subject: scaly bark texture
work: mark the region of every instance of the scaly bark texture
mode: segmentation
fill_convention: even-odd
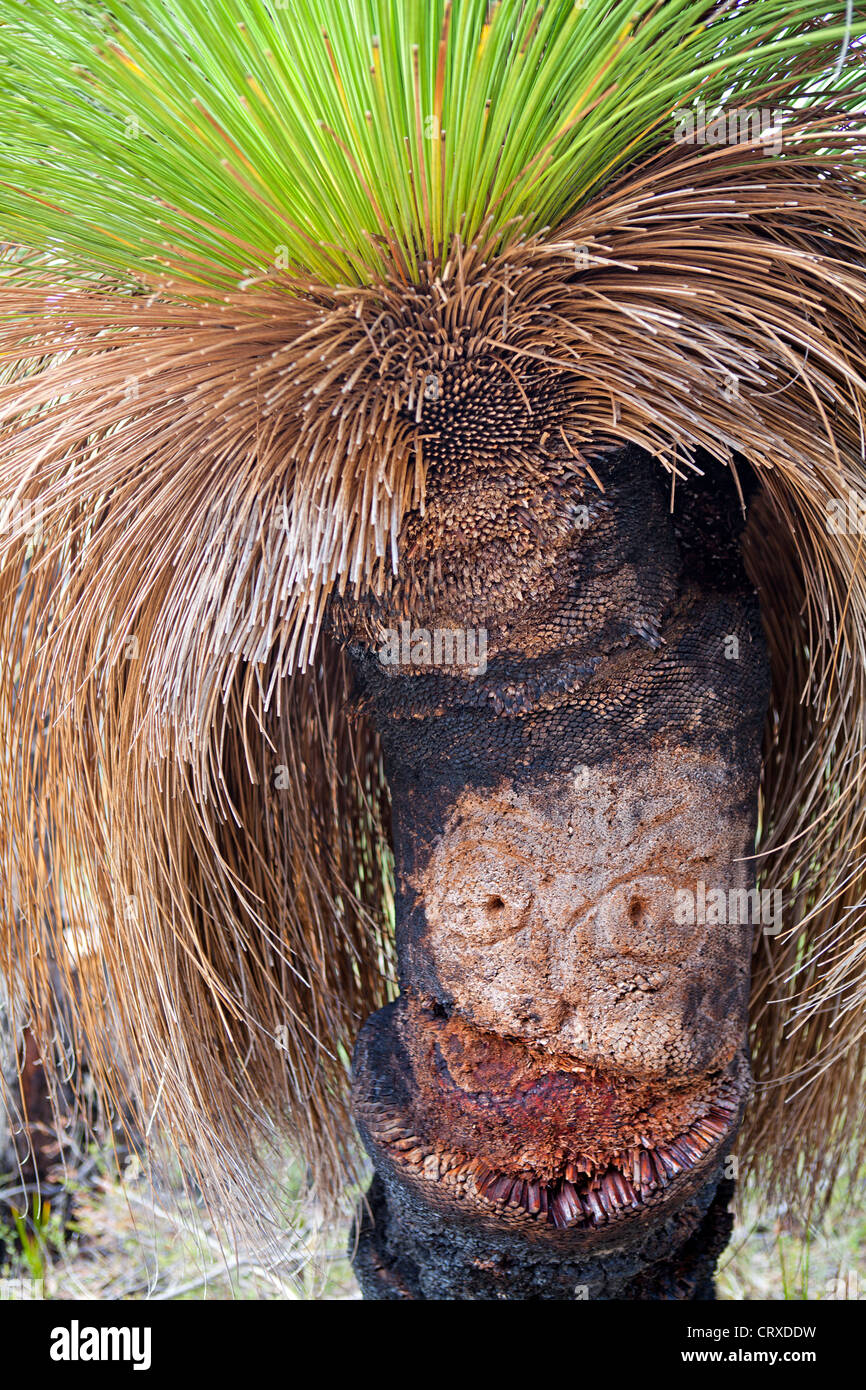
[[[741,512],[730,475],[706,460],[707,476],[682,485],[688,505],[672,513],[656,465],[636,447],[592,459],[596,482],[546,458],[533,479],[450,459],[431,470],[426,508],[403,527],[401,572],[378,597],[339,602],[331,618],[355,665],[358,704],[380,730],[393,802],[400,998],[368,1020],[357,1043],[354,1068],[356,1119],[378,1172],[359,1226],[355,1268],[368,1298],[709,1298],[714,1260],[727,1238],[727,1187],[718,1186],[750,1088],[746,1033],[753,923],[678,922],[678,890],[747,890],[754,885],[753,841],[769,677],[757,606],[740,558]],[[488,661],[475,669],[382,661],[389,634],[407,620],[412,630],[485,629]]]

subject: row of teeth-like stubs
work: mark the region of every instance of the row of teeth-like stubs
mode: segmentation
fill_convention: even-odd
[[[580,1224],[599,1226],[621,1211],[638,1209],[649,1195],[668,1186],[679,1173],[691,1169],[727,1132],[738,1107],[721,1100],[673,1142],[654,1146],[642,1139],[643,1147],[626,1151],[601,1170],[588,1159],[578,1158],[565,1164],[564,1175],[552,1182],[537,1181],[530,1175],[515,1176],[495,1171],[484,1160],[464,1154],[430,1153],[417,1136],[402,1133],[380,1134],[401,1156],[401,1160],[429,1180],[463,1185],[473,1179],[476,1191],[488,1201],[503,1207],[514,1206],[561,1229]]]

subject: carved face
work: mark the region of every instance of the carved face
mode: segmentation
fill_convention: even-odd
[[[747,888],[753,872],[746,860],[754,833],[753,809],[741,807],[737,769],[690,749],[666,748],[640,761],[579,770],[573,777],[461,794],[415,888],[423,905],[432,970],[463,1016],[480,1028],[523,1041],[539,1050],[644,1077],[684,1077],[727,1065],[741,1046],[745,1029],[752,930],[748,922],[707,922],[698,909],[699,884],[719,885],[724,893]],[[696,909],[688,912],[690,888]]]
[[[597,1241],[610,1226],[693,1195],[730,1140],[749,1085],[745,1044],[751,947],[755,924],[753,841],[768,677],[756,606],[738,555],[736,511],[717,475],[689,495],[683,515],[670,517],[650,460],[630,449],[597,463],[603,491],[564,474],[527,489],[489,473],[446,480],[404,537],[411,564],[383,596],[340,609],[336,625],[352,642],[361,688],[381,730],[393,800],[401,999],[366,1026],[356,1061],[359,1118],[378,1157],[397,1182],[433,1184],[424,1200],[473,1210],[482,1221],[522,1220],[530,1238],[556,1230]],[[485,669],[420,664],[408,645],[404,665],[379,659],[382,643],[404,622],[410,631],[484,629]]]

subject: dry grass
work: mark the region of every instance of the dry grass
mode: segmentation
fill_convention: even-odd
[[[42,1279],[44,1298],[84,1300],[210,1300],[231,1299],[286,1300],[357,1299],[359,1295],[345,1252],[348,1244],[348,1220],[327,1224],[321,1206],[301,1194],[302,1169],[289,1164],[282,1183],[282,1198],[292,1217],[280,1222],[281,1237],[270,1242],[267,1251],[234,1242],[196,1197],[187,1192],[175,1173],[153,1185],[133,1158],[121,1176],[106,1163],[97,1182],[76,1192],[72,1220],[65,1230],[47,1205],[36,1222],[30,1220],[25,1250],[0,1263],[0,1279]],[[279,1221],[275,1207],[271,1219]]]

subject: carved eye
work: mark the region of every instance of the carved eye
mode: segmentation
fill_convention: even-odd
[[[489,915],[494,915],[502,911],[505,906],[503,899],[497,895],[492,895],[487,898],[485,904],[485,909]]]
[[[642,925],[646,904],[640,897],[636,897],[631,900],[629,907],[629,917],[631,924],[635,927]]]

